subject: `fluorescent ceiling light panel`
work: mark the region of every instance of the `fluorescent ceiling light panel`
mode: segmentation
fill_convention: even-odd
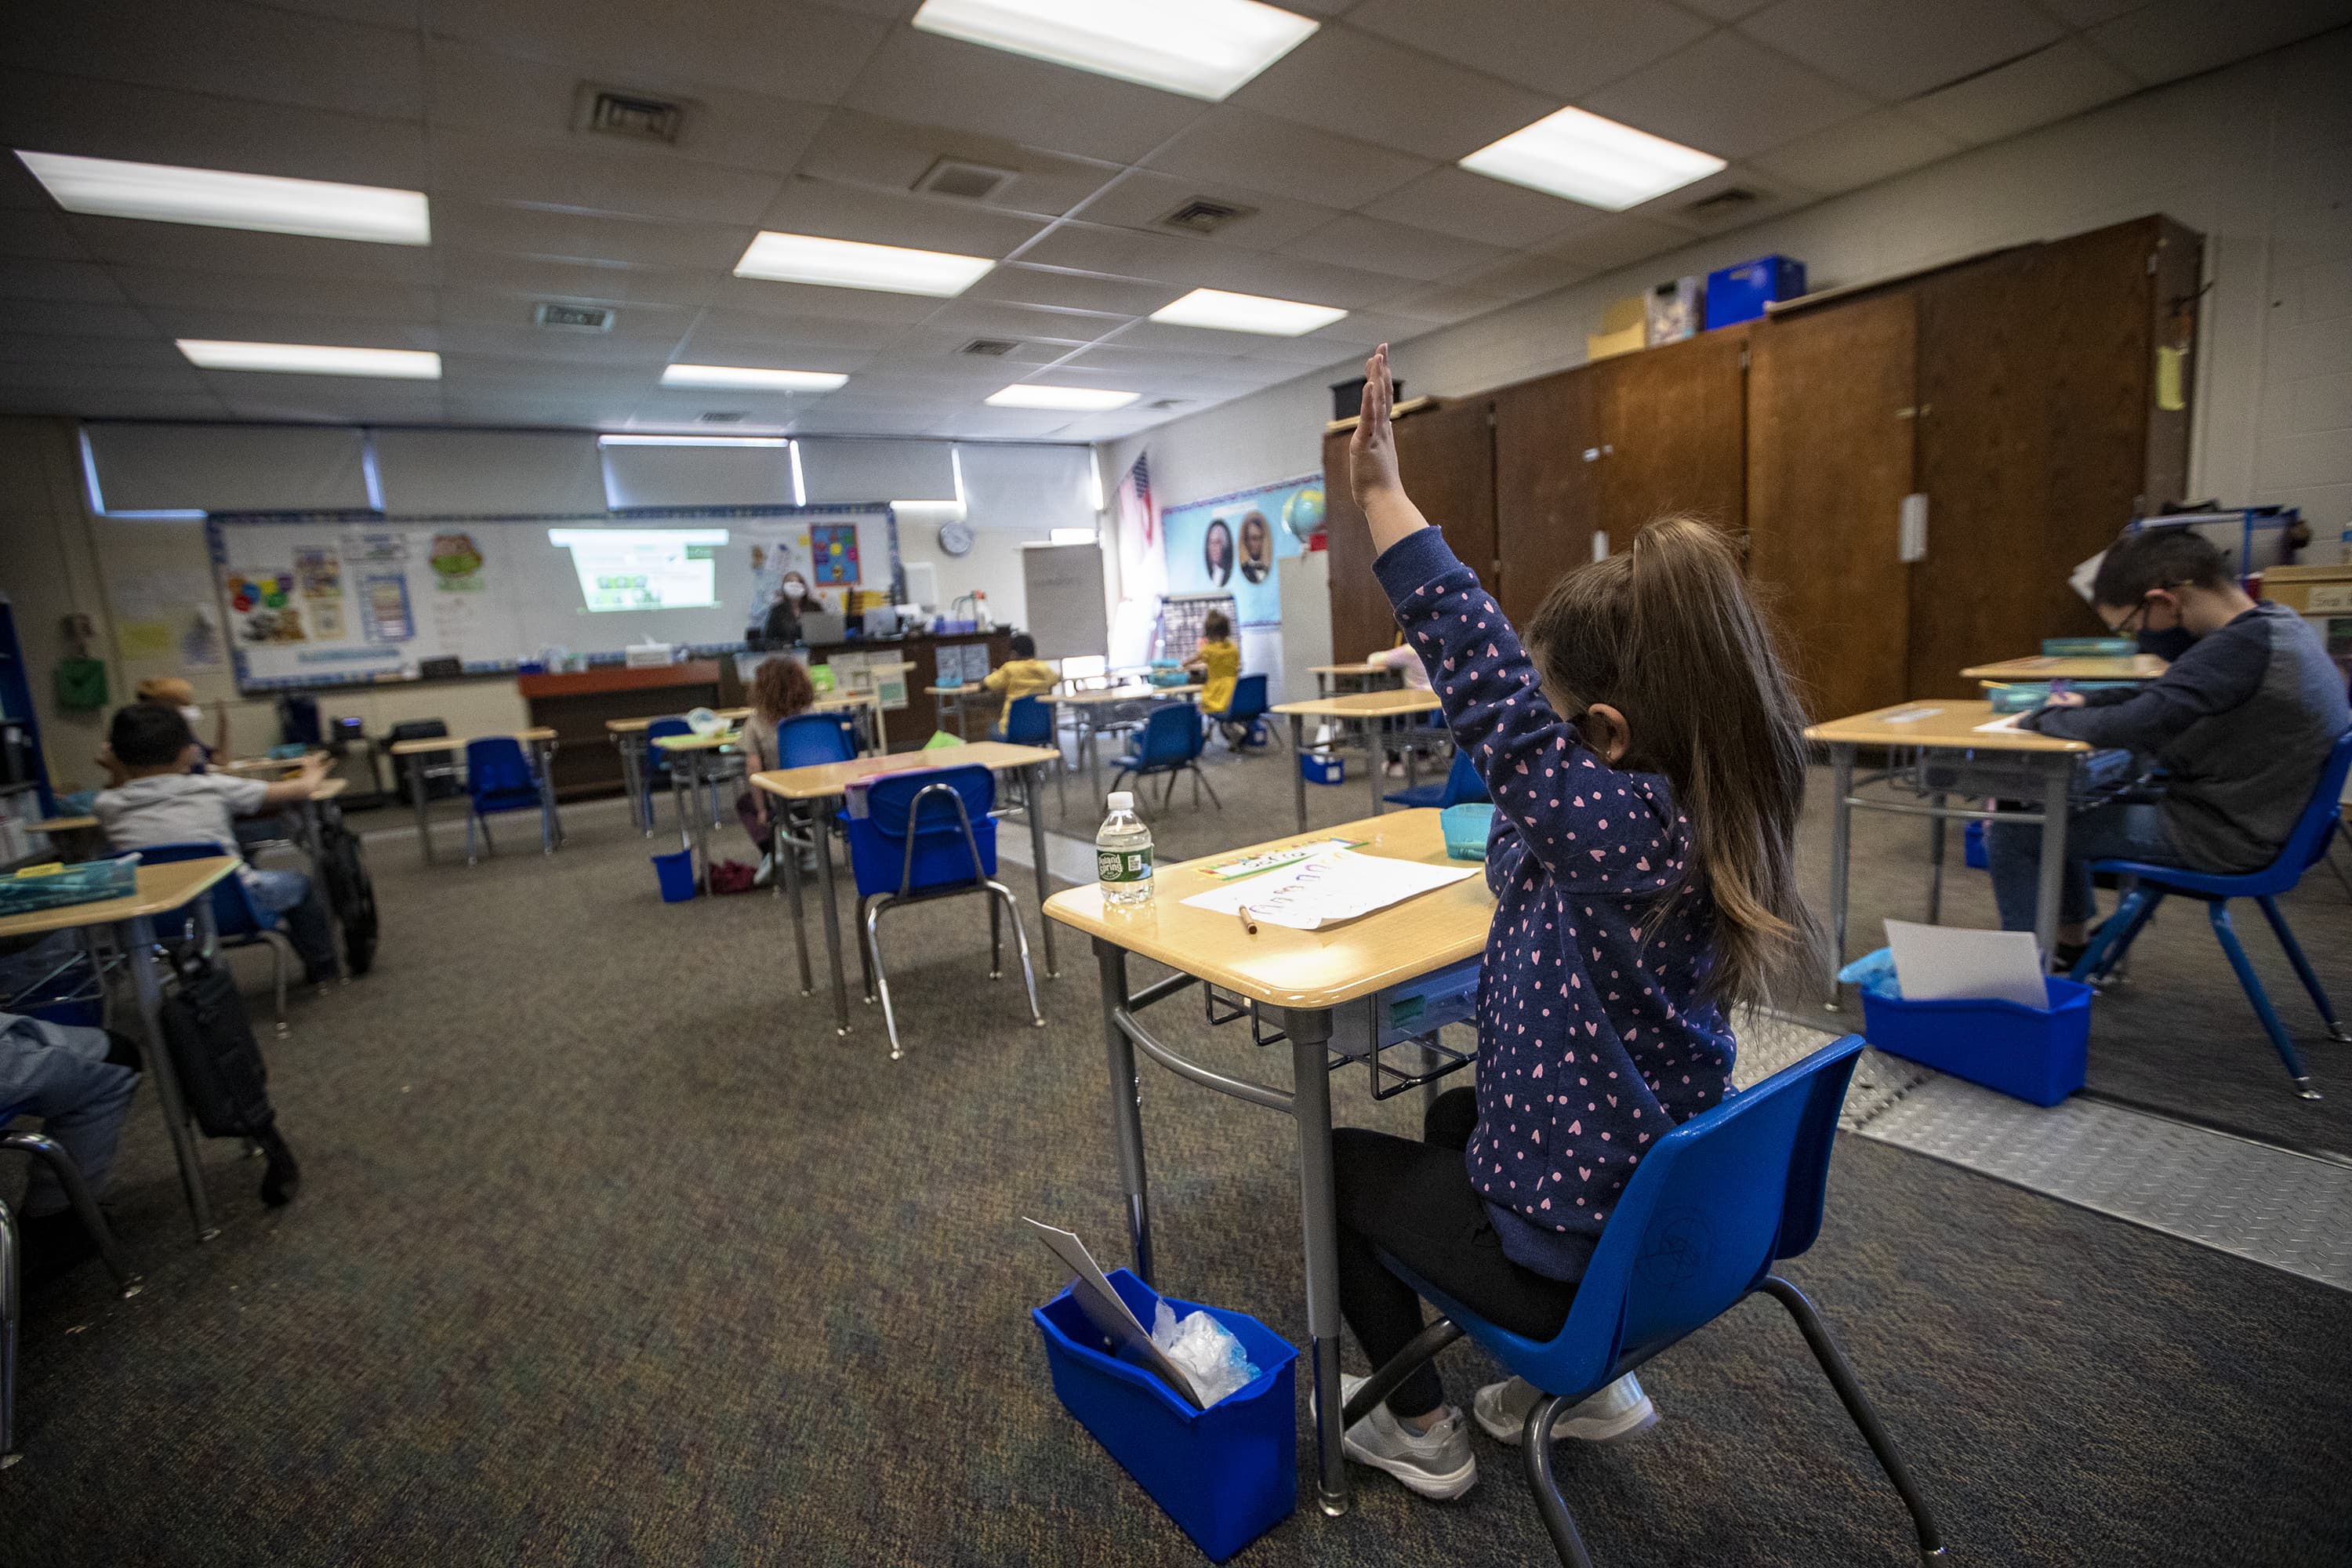
[[[782,447],[788,445],[787,437],[775,437],[604,434],[598,437],[600,447],[628,446],[736,447]]]
[[[1717,173],[1727,166],[1725,160],[1575,108],[1564,108],[1460,160],[1461,166],[1479,174],[1608,211],[1622,211]]]
[[[1202,100],[1220,102],[1318,30],[1317,21],[1252,0],[927,0],[912,19],[917,29]]]
[[[436,352],[283,343],[179,339],[175,344],[190,362],[203,369],[301,374],[415,380],[440,380],[442,363]]]
[[[1001,407],[1092,412],[1119,408],[1138,400],[1139,393],[1094,388],[1034,384],[1016,384],[1003,388],[985,400],[989,405]]]
[[[1346,310],[1210,289],[1197,289],[1151,314],[1150,320],[1165,323],[1280,336],[1297,336],[1337,321],[1348,314]]]
[[[729,388],[791,392],[819,392],[837,389],[848,379],[845,374],[782,369],[674,363],[667,365],[660,379],[663,385],[674,386]]]
[[[989,258],[762,230],[756,237],[734,268],[735,275],[756,279],[937,297],[957,296],[996,264]]]
[[[16,155],[65,210],[79,214],[409,246],[430,244],[428,198],[417,191],[21,151]]]

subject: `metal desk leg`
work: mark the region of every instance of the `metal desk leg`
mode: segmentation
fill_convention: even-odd
[[[551,774],[551,753],[545,742],[534,742],[531,746],[533,761],[538,779],[541,808],[542,856],[552,856],[560,838]]]
[[[1367,761],[1366,764],[1370,794],[1370,815],[1375,816],[1383,813],[1383,773],[1386,758],[1386,748],[1382,737],[1381,720],[1371,719],[1361,721]]]
[[[793,942],[799,967],[801,996],[812,995],[814,992],[802,892],[797,867],[798,850],[786,840],[785,828],[791,805],[782,797],[770,795],[768,799],[773,826],[771,841],[778,883],[790,904]],[[824,848],[821,837],[825,828],[821,818],[816,822],[820,852]]]
[[[552,846],[562,847],[565,838],[552,773],[553,759],[561,742],[550,740],[538,742],[540,769]]]
[[[642,836],[650,837],[653,830],[650,814],[650,803],[643,770],[642,738],[615,733],[614,743],[619,753],[624,773],[625,789],[630,804],[633,824],[640,828]]]
[[[1097,962],[1106,1043],[1112,1128],[1122,1187],[1126,1201],[1134,1272],[1149,1285],[1156,1279],[1150,1224],[1135,1047],[1113,1015],[1127,1002],[1126,951],[1097,936],[1091,942]]]
[[[1296,713],[1289,715],[1294,759],[1293,778],[1297,819],[1297,830],[1303,835],[1307,829],[1307,789],[1304,764],[1306,747],[1304,737],[1304,716]]]
[[[1832,746],[1832,812],[1830,880],[1831,936],[1830,975],[1827,1006],[1833,1011],[1841,1005],[1841,989],[1834,974],[1844,963],[1850,869],[1851,797],[1856,747],[1849,742]]]
[[[1025,771],[1031,844],[1040,909],[1043,942],[1047,979],[1059,978],[1054,946],[1054,921],[1044,915],[1044,905],[1052,893],[1046,854],[1045,831],[1042,818],[1043,763],[1030,764]]]
[[[1947,830],[1947,819],[1939,814],[1946,808],[1947,795],[1939,793],[1930,795],[1929,805],[1938,814],[1928,818],[1930,879],[1927,903],[1926,924],[1940,924],[1940,905],[1943,883]]]
[[[710,864],[709,843],[710,823],[707,821],[701,796],[706,794],[713,795],[715,810],[715,777],[705,773],[706,758],[715,763],[715,752],[696,751],[688,753],[693,760],[691,765],[691,788],[695,797],[694,827],[698,887],[707,889]]]
[[[1414,742],[1414,737],[1408,727],[1403,754],[1406,790],[1410,791],[1418,787],[1418,748]]]
[[[211,1215],[199,1157],[188,1122],[160,1018],[161,985],[154,971],[152,951],[155,939],[153,919],[143,917],[119,922],[114,929],[131,971],[145,1036],[145,1068],[152,1078],[199,1243],[218,1235]]]
[[[812,802],[815,818],[814,834],[820,868],[819,892],[838,1037],[850,1034],[849,1017],[830,837],[830,823],[842,797],[835,796]]]
[[[2074,760],[2070,753],[2047,754],[2043,765],[2042,823],[2035,921],[2035,939],[2045,962],[2053,951],[2060,911]]]
[[[1326,1515],[1338,1516],[1349,1510],[1350,1497],[1339,1423],[1344,1402],[1340,1394],[1340,1332],[1335,1188],[1328,1061],[1332,1015],[1327,1010],[1286,1012],[1284,1024],[1294,1047],[1293,1112],[1297,1124],[1310,1353],[1309,1371],[1316,1394],[1319,1505]]]
[[[1104,795],[1101,773],[1098,739],[1100,727],[1089,717],[1085,722],[1083,746],[1088,761],[1090,784],[1095,799],[1102,799]]]
[[[429,818],[426,777],[423,752],[416,752],[407,757],[410,771],[411,787],[417,829],[424,862],[429,866],[434,861]]]

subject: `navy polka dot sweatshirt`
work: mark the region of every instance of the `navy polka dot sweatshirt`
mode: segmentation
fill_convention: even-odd
[[[1538,673],[1497,605],[1431,526],[1384,551],[1374,568],[1410,643],[1424,662],[1456,743],[1469,752],[1496,807],[1486,873],[1498,902],[1484,957],[1479,996],[1478,1125],[1465,1155],[1471,1184],[1485,1197],[1507,1257],[1552,1278],[1577,1279],[1647,1143],[1727,1097],[1736,1042],[1719,1010],[1700,994],[1717,913],[1703,878],[1687,872],[1694,837],[1661,775],[1615,770],[1591,751],[1540,692]]]

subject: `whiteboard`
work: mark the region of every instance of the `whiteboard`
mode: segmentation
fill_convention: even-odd
[[[457,658],[468,673],[504,671],[552,647],[607,663],[634,643],[682,643],[702,657],[742,647],[746,627],[763,617],[787,572],[810,584],[814,607],[841,611],[850,587],[895,597],[899,572],[895,519],[888,506],[838,507],[725,507],[545,515],[389,517],[373,513],[216,514],[207,520],[208,544],[239,689],[246,691],[415,678],[427,659]],[[623,529],[723,531],[726,542],[710,545],[716,604],[690,608],[589,611],[572,551],[551,542],[550,531]]]
[[[1102,551],[1096,542],[1080,543],[1025,543],[1021,547],[1028,629],[1037,643],[1036,658],[1049,660],[1108,654]]]

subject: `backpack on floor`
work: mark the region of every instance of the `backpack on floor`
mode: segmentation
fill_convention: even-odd
[[[320,868],[325,882],[323,891],[337,917],[343,934],[346,973],[354,979],[369,972],[377,942],[379,927],[372,880],[364,864],[358,837],[342,826],[339,813],[321,812]]]
[[[241,996],[226,964],[212,962],[192,947],[173,955],[178,983],[164,994],[161,1006],[163,1031],[186,1108],[206,1137],[260,1136],[272,1129],[275,1115],[268,1096],[266,1067]]]

